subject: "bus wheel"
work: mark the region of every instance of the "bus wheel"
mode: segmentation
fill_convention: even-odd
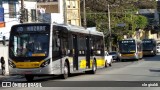
[[[68,75],[69,72],[68,65],[65,61],[64,68],[64,70],[62,76],[61,74],[62,79],[64,79],[68,78],[69,73]]]
[[[26,80],[31,82],[32,80],[33,82],[34,76],[33,75],[25,75]]]
[[[96,72],[97,67],[96,66],[96,61],[95,60],[93,61],[92,70],[90,72],[91,74],[95,74]]]

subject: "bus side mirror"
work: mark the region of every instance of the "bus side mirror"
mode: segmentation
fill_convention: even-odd
[[[6,38],[7,37],[3,36],[3,42],[2,40],[3,45],[6,45]]]

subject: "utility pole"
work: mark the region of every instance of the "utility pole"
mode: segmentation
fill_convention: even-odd
[[[117,5],[109,5],[108,3],[108,24],[109,36],[110,41],[109,44],[109,50],[111,53],[112,49],[112,36],[111,25],[111,21],[110,18],[111,20],[110,15],[110,6],[119,6]]]
[[[64,20],[64,24],[67,24],[67,9],[66,4],[66,0],[63,0],[63,4],[64,8],[63,6],[64,13],[63,11],[64,15],[63,13]]]
[[[110,5],[108,3],[108,24],[109,36],[110,41],[109,42],[109,50],[111,53],[112,49],[112,44],[111,35],[111,31],[110,18]]]
[[[87,28],[86,17],[86,12],[85,1],[87,0],[83,0],[83,15],[84,21],[83,19],[84,23],[84,27]]]
[[[23,23],[24,21],[24,0],[21,0],[21,14],[20,19],[20,23]]]

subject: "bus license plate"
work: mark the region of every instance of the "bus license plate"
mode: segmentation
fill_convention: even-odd
[[[23,72],[23,74],[32,74],[32,72],[30,71],[27,71]]]

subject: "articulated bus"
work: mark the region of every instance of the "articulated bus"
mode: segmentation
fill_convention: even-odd
[[[31,81],[33,80],[35,76],[46,75],[61,75],[62,78],[67,78],[70,74],[74,73],[87,72],[94,74],[96,72],[97,68],[101,68],[105,67],[106,62],[104,59],[104,36],[102,32],[94,31],[89,31],[81,27],[70,25],[59,24],[39,23],[30,23],[26,24],[20,24],[12,26],[10,34],[9,45],[9,71],[10,75],[24,75],[27,81]]]
[[[155,39],[144,39],[142,40],[143,46],[143,55],[145,56],[149,56],[150,55],[155,56],[156,54],[156,50],[157,44]]]
[[[122,60],[129,59],[133,59],[137,60],[142,58],[143,57],[142,46],[142,41],[141,40],[133,39],[126,39],[119,41],[119,45],[120,59]]]

